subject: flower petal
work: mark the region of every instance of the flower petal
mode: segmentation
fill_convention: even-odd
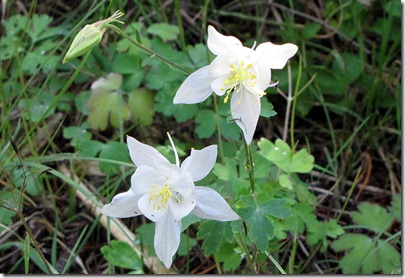
[[[207,99],[211,95],[212,91],[210,84],[214,78],[209,74],[209,66],[206,66],[194,72],[189,76],[185,80],[177,91],[173,101],[174,104],[178,104],[182,103],[187,104],[192,104],[201,102]]]
[[[152,189],[152,185],[158,185],[162,186],[165,184],[166,180],[165,176],[159,171],[146,165],[142,165],[136,169],[135,173],[131,176],[131,189],[135,195],[143,195]]]
[[[161,222],[155,223],[155,229],[154,244],[155,252],[157,256],[164,264],[167,269],[169,269],[172,263],[172,257],[176,252],[179,246],[180,242],[181,226],[181,222],[175,220],[168,210],[167,214],[163,217]]]
[[[289,43],[281,45],[277,45],[270,42],[266,42],[261,44],[256,48],[256,52],[261,56],[261,62],[265,64],[269,67],[273,69],[282,69],[285,65],[289,58],[295,55],[298,49],[296,45]]]
[[[198,181],[202,179],[209,174],[215,163],[217,158],[217,145],[212,145],[200,150],[192,150],[191,155],[184,160],[181,166],[182,171],[189,173],[193,181]]]
[[[219,96],[223,96],[227,90],[231,88],[233,86],[231,85],[225,85],[224,81],[230,77],[228,76],[223,76],[216,79],[211,83],[211,87],[214,92],[215,93]]]
[[[260,101],[260,97],[256,94],[250,92],[246,90],[247,89],[243,87],[241,91],[233,91],[231,99],[231,113],[233,118],[237,124],[242,130],[247,144],[251,143],[256,127],[260,113],[261,107]]]
[[[155,208],[153,200],[151,202],[151,195],[149,194],[145,194],[140,198],[138,202],[138,206],[141,212],[150,220],[154,222],[157,222],[162,221],[163,217],[164,218],[168,211],[168,204],[165,204],[165,206],[159,209]]]
[[[233,36],[225,36],[219,33],[212,25],[208,26],[208,36],[207,43],[208,47],[212,53],[216,55],[232,53],[237,53],[237,48],[241,46],[242,46],[242,44],[239,39]]]
[[[240,218],[231,208],[227,203],[223,197],[213,189],[206,187],[198,186],[195,188],[195,192],[197,203],[193,211],[195,215],[201,218],[220,221],[229,221],[236,220]]]
[[[132,217],[143,214],[142,213],[138,206],[138,201],[141,196],[137,196],[133,193],[131,189],[126,192],[118,194],[112,199],[111,203],[106,205],[101,209],[101,213],[112,217],[123,218]]]
[[[189,174],[185,172],[176,183],[172,185],[172,189],[173,197],[169,201],[169,207],[175,220],[180,221],[184,217],[188,215],[194,208],[196,203],[194,191],[195,190],[195,186]]]
[[[130,136],[127,136],[127,143],[131,158],[135,165],[138,167],[145,165],[149,166],[157,170],[156,162],[164,162],[170,164],[168,160],[159,152],[154,148],[148,145],[142,143]]]

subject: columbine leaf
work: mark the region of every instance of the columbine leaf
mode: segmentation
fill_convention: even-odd
[[[100,158],[102,158],[114,160],[124,162],[129,162],[130,158],[129,159],[128,149],[127,145],[124,143],[111,141],[105,144],[104,144],[101,150],[100,154]],[[105,173],[114,173],[119,169],[119,165],[118,164],[114,164],[110,162],[105,162],[101,161],[99,164],[100,170]]]
[[[401,221],[402,212],[401,205],[401,195],[399,194],[393,196],[389,209],[390,212],[394,217],[397,221]]]
[[[168,23],[158,23],[151,25],[148,29],[148,33],[156,35],[160,37],[164,40],[171,41],[177,39],[177,38],[179,34],[179,29],[177,26],[166,24]]]
[[[393,216],[388,213],[386,209],[376,204],[372,204],[367,202],[364,202],[358,205],[358,211],[352,212],[350,214],[354,222],[366,228],[378,233],[384,231],[391,226],[393,220]]]
[[[252,207],[242,208],[238,210],[238,214],[245,220],[249,228],[248,230],[248,234],[252,242],[255,242],[260,251],[264,252],[267,249],[269,241],[274,235],[274,227],[271,221],[267,218],[265,210],[267,209],[262,207],[258,206],[259,207]]]
[[[229,222],[225,222],[213,221],[210,220],[203,223],[199,226],[197,234],[197,238],[201,239],[205,238],[205,239],[202,245],[204,252],[207,256],[214,253],[218,250],[222,243],[224,236],[227,240],[231,241],[233,236]]]
[[[112,240],[109,246],[104,246],[100,248],[101,252],[106,260],[112,265],[124,268],[133,269],[137,270],[142,269],[142,263],[141,259],[131,246],[127,243],[123,241]]]
[[[261,101],[261,107],[260,116],[262,116],[268,118],[277,115],[277,113],[274,109],[274,108],[273,104],[266,99],[267,98],[262,98]]]
[[[306,149],[302,149],[299,151],[293,154],[288,144],[281,140],[277,139],[274,144],[266,139],[261,139],[258,144],[260,148],[259,153],[264,157],[279,167],[279,168],[288,173],[307,173],[312,170],[314,161],[314,157],[308,153]]]
[[[374,241],[365,235],[357,234],[346,234],[342,236],[331,245],[332,249],[337,252],[346,250],[350,250],[339,262],[339,266],[342,268],[343,274],[370,274],[381,271],[385,274],[390,274],[400,268],[401,262],[401,257],[398,251],[386,241],[380,240]]]
[[[226,271],[231,271],[236,269],[240,264],[242,260],[241,255],[235,251],[236,246],[235,246],[231,243],[224,241],[221,246],[219,250],[215,253],[215,260],[224,263],[223,266],[223,270]]]
[[[197,125],[195,130],[198,137],[201,138],[208,138],[212,136],[215,132],[216,128],[216,114],[211,110],[203,110],[198,113],[198,114],[195,120]]]
[[[287,203],[285,200],[281,199],[274,199],[262,203],[260,204],[260,208],[262,209],[264,213],[272,216],[278,218],[283,219],[288,217],[292,215],[292,213],[290,207],[286,207]]]
[[[345,234],[337,240],[332,243],[331,248],[337,252],[345,250],[350,250],[339,262],[339,266],[342,268],[343,274],[356,274],[360,273],[365,274],[370,274],[377,269],[370,264],[371,260],[365,260],[367,256],[373,249],[373,241],[365,235],[357,234]]]
[[[134,123],[142,125],[147,126],[151,125],[153,121],[153,116],[155,115],[154,100],[152,91],[142,88],[134,90],[129,94],[128,101],[128,105],[132,112],[131,118]]]
[[[197,243],[198,242],[194,239],[183,233],[181,233],[180,238],[180,244],[177,253],[180,256],[186,256]]]

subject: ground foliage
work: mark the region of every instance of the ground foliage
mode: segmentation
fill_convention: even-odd
[[[229,197],[231,205],[244,220],[226,223],[185,218],[180,246],[172,267],[180,273],[281,273],[265,253],[270,253],[287,273],[345,273],[399,273],[401,268],[401,98],[401,8],[398,0],[346,1],[192,1],[135,1],[6,1],[2,11],[0,47],[1,72],[0,91],[1,118],[0,125],[0,273],[149,273],[138,254],[127,243],[113,239],[107,229],[101,226],[98,217],[76,197],[79,184],[60,172],[63,165],[92,191],[94,202],[108,203],[116,193],[128,190],[133,170],[125,142],[126,133],[155,147],[172,160],[166,132],[171,132],[180,156],[210,144],[217,144],[218,125],[221,131],[222,151],[212,172],[203,182]],[[257,192],[257,206],[251,201],[240,130],[229,116],[229,106],[214,98],[195,105],[172,105],[173,95],[186,76],[176,68],[137,48],[126,39],[109,30],[99,46],[95,47],[77,76],[72,75],[83,59],[77,58],[62,65],[62,60],[73,38],[84,25],[108,17],[115,10],[125,11],[123,29],[131,38],[191,72],[209,63],[212,59],[205,44],[207,24],[213,25],[223,33],[237,36],[246,46],[270,40],[274,43],[292,42],[300,49],[287,68],[273,72],[272,80],[279,81],[278,87],[269,89],[262,99],[262,112],[252,145],[256,181],[263,185]],[[153,255],[153,225],[141,216],[123,221],[138,237],[143,248]],[[297,96],[293,106],[287,140],[282,140],[285,130],[286,101],[276,90],[287,92],[290,85]],[[234,238],[235,234],[255,252],[255,266],[250,265]],[[285,153],[288,159],[280,159],[280,153]],[[218,106],[217,113],[212,109],[215,102]]]

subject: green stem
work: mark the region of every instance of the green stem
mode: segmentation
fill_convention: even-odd
[[[297,101],[298,95],[298,91],[301,79],[302,73],[302,60],[300,57],[298,73],[296,84],[294,91],[294,96],[293,100],[291,113],[290,128],[290,134],[291,146],[294,151],[295,148],[295,140],[294,136],[295,120],[295,114]],[[291,81],[290,79],[290,83],[291,85]]]
[[[213,98],[214,108],[216,116],[217,135],[218,139],[218,144],[219,152],[221,160],[221,162],[224,166],[225,163],[222,140],[220,124],[220,118],[218,106],[217,102],[217,98],[216,94],[213,94]]]
[[[145,52],[156,57],[160,59],[167,64],[187,74],[191,74],[191,71],[190,71],[183,67],[178,65],[155,52],[139,43],[134,40],[129,36],[122,30],[116,26],[114,25],[108,24],[108,27],[116,32],[128,40],[137,47],[144,51]]]
[[[183,51],[186,51],[187,47],[186,46],[184,32],[183,23],[180,9],[180,5],[179,0],[175,0],[174,3],[175,11],[177,22],[177,24],[179,28],[179,35],[180,45]]]
[[[246,160],[246,168],[249,175],[249,179],[251,188],[251,193],[254,198],[255,198],[255,187],[254,172],[254,168],[250,144],[247,144],[245,138],[243,134],[242,135],[242,139],[244,143],[245,152]]]
[[[282,274],[286,274],[286,272],[284,270],[270,253],[266,250],[265,253],[268,257],[273,263]]]

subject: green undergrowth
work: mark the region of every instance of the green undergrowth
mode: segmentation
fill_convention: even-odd
[[[167,5],[161,1],[135,1],[79,1],[78,5],[32,2],[22,11],[15,3],[7,2],[1,26],[0,49],[1,72],[0,85],[0,205],[0,272],[8,274],[27,273],[128,273],[151,273],[130,244],[113,238],[109,227],[105,228],[100,224],[100,216],[92,213],[77,196],[78,190],[99,207],[109,202],[115,194],[128,190],[135,167],[131,162],[126,143],[126,134],[153,146],[174,163],[172,151],[165,132],[170,132],[181,158],[187,157],[192,148],[200,149],[211,144],[219,145],[218,160],[210,174],[196,185],[208,186],[218,191],[243,219],[231,222],[218,222],[189,216],[184,219],[180,246],[172,266],[178,273],[255,274],[391,274],[401,272],[401,116],[400,2],[391,0],[373,1],[369,6],[359,1],[327,1],[310,8],[297,1],[282,1],[273,5],[252,1],[232,1],[226,4],[212,1],[176,1]],[[206,30],[210,23],[223,33],[237,36],[247,47],[267,41],[279,44],[291,41],[300,49],[283,70],[272,70],[272,81],[279,82],[261,100],[261,115],[251,147],[256,195],[251,194],[251,178],[247,151],[240,130],[230,115],[229,103],[218,97],[211,97],[201,103],[190,105],[173,105],[173,96],[188,74],[210,63],[214,57],[206,46]],[[116,10],[124,11],[123,25],[116,25],[127,34],[128,39],[108,28],[101,42],[89,54],[61,63],[71,42],[83,26],[108,17]],[[143,217],[122,220],[137,237],[136,246],[149,256],[154,256],[153,239],[154,224]],[[287,101],[282,96],[293,95],[289,120],[285,123]],[[131,40],[157,54],[151,54],[134,45]],[[91,193],[87,192],[73,176],[85,184]],[[72,175],[65,174],[60,166],[65,166]]]

